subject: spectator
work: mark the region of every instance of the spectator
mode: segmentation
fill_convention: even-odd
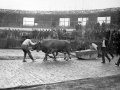
[[[58,38],[58,34],[56,30],[54,29],[52,32],[52,37],[53,39],[57,39]]]
[[[96,27],[97,25],[97,29],[99,32],[100,28],[100,23],[98,21],[97,23]]]
[[[112,37],[111,36],[112,32],[108,29],[106,32],[106,37],[109,41],[108,40],[108,45],[107,49],[108,55],[109,53],[113,60],[114,57],[113,52],[114,51],[113,48],[113,44],[111,40]]]
[[[78,22],[77,26],[76,24],[75,27],[76,31],[76,35],[75,39],[78,39],[78,37],[82,37],[82,27],[81,22]]]
[[[77,22],[79,23],[75,26],[76,31],[81,31],[82,29],[82,27],[81,22]]]
[[[105,31],[106,30],[106,26],[104,21],[103,21],[102,25],[101,28],[102,26],[102,31]]]

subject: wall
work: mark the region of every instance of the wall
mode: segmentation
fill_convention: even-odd
[[[76,14],[71,15],[73,14],[69,15],[68,14],[64,15],[35,15],[31,14],[33,15],[29,14],[12,14],[4,13],[0,13],[0,26],[3,27],[1,26],[6,27],[22,27],[35,28],[33,27],[40,28],[50,28],[54,27],[59,28],[74,29],[75,28],[75,24],[77,24],[77,18],[82,17],[89,17],[89,22],[92,22],[92,20],[95,24],[97,21],[97,17],[100,16],[113,16],[111,17],[112,21],[113,24],[117,24],[116,22],[116,20],[117,22],[119,17],[118,12],[113,13],[109,12],[107,13],[102,13],[86,14],[82,15],[78,14],[74,15]],[[23,17],[34,17],[35,19],[35,23],[39,23],[38,24],[37,26],[23,26]],[[70,27],[60,27],[59,24],[59,18],[70,18]]]

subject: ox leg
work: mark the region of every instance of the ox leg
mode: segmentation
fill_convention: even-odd
[[[45,52],[45,56],[43,61],[47,61],[47,58],[48,54],[46,53]]]
[[[72,52],[71,47],[68,47],[66,51],[68,55],[69,59],[71,59],[71,50]]]
[[[71,55],[69,51],[68,53],[69,59],[71,59]]]
[[[64,58],[67,62],[70,58],[71,60],[71,57],[70,52],[66,52],[68,53],[64,53]],[[67,54],[67,55],[66,56],[66,54]]]
[[[64,60],[67,60],[66,53],[64,51]]]
[[[54,61],[56,61],[56,56],[54,52],[53,51]]]
[[[56,52],[56,57],[58,54],[58,52]]]

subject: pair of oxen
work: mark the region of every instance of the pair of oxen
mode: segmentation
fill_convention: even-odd
[[[41,50],[41,51],[45,53],[44,61],[47,61],[47,56],[50,56],[48,57],[53,58],[54,61],[56,61],[56,57],[58,54],[58,52],[63,53],[64,53],[64,59],[67,60],[71,59],[71,52],[72,48],[71,50],[71,45],[69,41],[67,40],[52,39],[44,39],[38,42],[34,45],[32,46],[32,50],[36,50],[37,52]],[[51,54],[54,56],[49,55]]]

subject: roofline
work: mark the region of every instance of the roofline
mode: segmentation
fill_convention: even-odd
[[[8,13],[21,14],[27,14],[40,15],[58,15],[71,14],[69,15],[74,14],[91,14],[105,12],[111,12],[120,11],[120,7],[116,7],[112,8],[108,8],[102,9],[98,9],[84,10],[73,10],[59,11],[41,11],[37,10],[33,11],[27,10],[17,10],[13,9],[15,10],[11,9],[0,9],[0,13]]]

